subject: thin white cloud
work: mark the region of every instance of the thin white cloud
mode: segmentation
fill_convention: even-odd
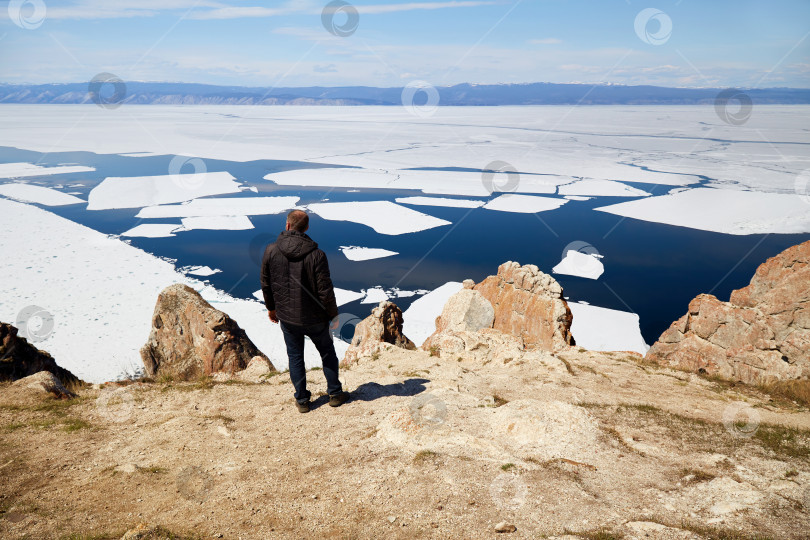
[[[301,6],[289,5],[281,8],[253,7],[240,7],[234,6],[195,12],[189,18],[202,20],[271,17],[295,13],[320,13],[321,9],[308,9]],[[379,14],[420,10],[432,10],[452,8],[465,8],[496,4],[499,2],[486,0],[474,0],[470,1],[428,2],[416,2],[396,4],[353,5],[359,14]]]
[[[220,8],[227,5],[221,2],[212,0],[119,0],[112,2],[105,0],[81,0],[67,6],[57,6],[48,5],[47,14],[48,19],[72,19],[76,20],[87,19],[107,19],[141,17],[153,17],[162,11],[185,10],[200,8]]]

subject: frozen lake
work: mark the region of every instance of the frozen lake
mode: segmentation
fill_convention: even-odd
[[[286,210],[304,206],[312,212],[310,234],[327,253],[335,285],[344,290],[342,312],[362,318],[379,299],[389,297],[403,308],[450,281],[481,280],[508,259],[535,265],[561,282],[570,300],[638,315],[641,336],[650,345],[699,292],[709,292],[726,301],[731,290],[745,285],[761,261],[810,237],[810,106],[759,106],[744,125],[725,124],[711,107],[443,107],[425,118],[394,107],[195,107],[125,106],[111,111],[94,106],[4,106],[0,138],[0,197],[24,202],[172,262],[175,268],[237,300],[255,300],[261,252],[283,227]],[[127,314],[100,318],[76,309],[67,313],[45,294],[34,255],[26,268],[8,264],[0,277],[0,320],[13,322],[27,305],[37,304],[54,316],[53,328],[37,346],[65,357],[71,325],[98,325],[97,339],[112,339]],[[34,246],[50,231],[35,222],[5,228]],[[598,346],[599,319],[588,312],[589,332],[585,345]],[[2,239],[5,254],[12,259],[10,238]],[[121,365],[138,364],[136,349]],[[41,265],[50,265],[50,253],[42,252]],[[115,376],[115,367],[104,371],[105,378]],[[81,290],[69,302],[82,303]]]

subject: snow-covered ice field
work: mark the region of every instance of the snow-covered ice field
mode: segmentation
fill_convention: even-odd
[[[0,135],[0,246],[7,260],[0,275],[0,320],[14,322],[30,306],[40,306],[54,326],[37,344],[78,375],[92,381],[116,378],[139,368],[138,348],[145,342],[157,292],[172,282],[190,283],[236,320],[279,368],[287,366],[280,334],[266,319],[258,289],[257,257],[282,227],[284,213],[296,206],[313,212],[312,235],[328,253],[339,300],[353,319],[365,317],[372,304],[388,297],[406,307],[406,334],[419,344],[428,336],[445,300],[464,278],[481,279],[507,259],[536,264],[559,279],[572,301],[575,339],[586,348],[644,351],[666,324],[682,314],[690,298],[701,292],[725,293],[765,258],[810,235],[810,106],[755,106],[748,122],[740,126],[723,123],[712,106],[604,107],[440,107],[431,117],[416,117],[399,107],[215,107],[127,106],[112,110],[92,106],[4,105]],[[308,365],[318,364],[309,350]]]

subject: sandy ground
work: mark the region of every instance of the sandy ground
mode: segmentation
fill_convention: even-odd
[[[330,408],[322,395],[308,415],[297,412],[286,372],[256,382],[141,383],[82,389],[78,398],[62,402],[7,384],[0,388],[0,538],[117,538],[140,523],[162,526],[180,537],[221,538],[542,538],[573,533],[585,538],[805,538],[810,526],[810,411],[741,386],[732,387],[680,372],[641,365],[628,354],[571,352],[502,364],[395,350],[341,371],[354,400],[339,408]],[[326,389],[321,372],[308,373],[314,397]],[[497,534],[494,529],[500,521],[515,526],[516,532]]]

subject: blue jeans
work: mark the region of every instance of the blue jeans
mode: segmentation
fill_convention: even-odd
[[[295,389],[295,399],[300,403],[306,403],[310,400],[311,394],[306,387],[306,372],[304,358],[305,337],[309,337],[318,351],[322,360],[323,372],[327,382],[327,391],[330,396],[340,393],[342,389],[338,373],[338,359],[335,351],[333,339],[329,331],[329,321],[307,326],[290,325],[283,322],[279,322],[285,341],[289,365],[289,374]]]

